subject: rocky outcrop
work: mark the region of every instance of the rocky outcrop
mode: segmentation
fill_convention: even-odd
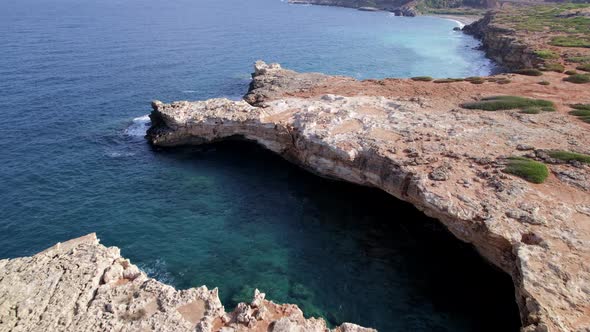
[[[152,125],[147,137],[156,146],[200,144],[229,139],[248,139],[319,175],[381,189],[438,219],[459,239],[473,244],[483,256],[513,277],[524,331],[586,331],[590,325],[590,166],[580,164],[555,163],[548,165],[553,173],[545,184],[533,184],[502,172],[508,155],[519,155],[537,159],[544,149],[560,149],[588,153],[590,142],[586,124],[571,118],[564,103],[590,100],[590,91],[577,85],[562,86],[558,73],[549,73],[543,78],[552,81],[552,87],[537,85],[534,77],[505,75],[513,81],[509,84],[459,82],[446,84],[394,79],[358,81],[351,78],[298,73],[258,61],[255,68],[251,89],[242,102],[219,99],[195,102],[153,103]],[[530,115],[512,111],[490,112],[462,109],[459,104],[484,96],[501,94],[541,97],[555,101],[559,112]]]
[[[494,12],[488,12],[482,19],[464,27],[463,31],[468,34],[475,36],[482,41],[482,46],[487,56],[509,69],[534,68],[543,61],[535,56],[532,49],[517,36],[514,29],[503,27],[493,24]]]
[[[94,233],[83,237],[60,243],[32,257],[0,260],[0,331],[215,331],[324,332],[330,331],[322,319],[305,319],[300,309],[294,305],[279,305],[265,299],[265,295],[256,289],[252,303],[240,303],[232,313],[226,313],[218,297],[217,289],[210,290],[205,286],[183,290],[177,290],[148,277],[134,265],[120,255],[119,249],[115,247],[108,248],[100,244]],[[331,331],[336,332],[375,332],[353,324],[346,323]]]

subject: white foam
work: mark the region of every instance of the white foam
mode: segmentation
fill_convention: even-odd
[[[125,135],[132,136],[145,136],[147,130],[151,124],[150,120],[149,115],[145,115],[140,117],[134,118],[132,123],[129,127],[125,129]]]
[[[457,20],[449,18],[445,18],[445,19],[456,23],[459,28],[462,29],[465,25],[465,24]]]

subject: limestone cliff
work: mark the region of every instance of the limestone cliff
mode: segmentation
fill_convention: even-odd
[[[0,260],[0,331],[221,331],[226,332],[253,331],[286,332],[292,331],[309,332],[328,332],[325,322],[320,319],[306,319],[296,305],[279,305],[265,299],[265,295],[256,290],[252,303],[240,303],[232,313],[226,313],[218,297],[217,289],[210,290],[205,286],[183,290],[177,290],[148,277],[134,265],[120,255],[119,249],[115,247],[108,248],[100,244],[94,233],[83,237],[60,243],[31,257]],[[375,332],[356,325],[346,323],[331,331],[336,332]]]
[[[487,56],[499,63],[510,69],[533,68],[543,61],[534,55],[534,49],[520,38],[517,37],[516,30],[498,25],[493,22],[495,16],[495,12],[488,12],[483,19],[477,21],[464,27],[463,32],[474,36],[481,40],[483,48]]]
[[[152,126],[148,132],[150,143],[159,146],[199,144],[228,139],[248,139],[319,175],[381,189],[402,200],[410,202],[428,215],[438,219],[461,240],[472,243],[482,255],[513,277],[524,331],[586,331],[590,326],[590,166],[579,163],[565,163],[547,157],[546,150],[559,149],[589,153],[590,138],[587,134],[588,125],[568,115],[566,103],[590,100],[590,90],[580,85],[562,85],[559,73],[548,73],[543,77],[555,85],[542,86],[529,76],[506,75],[478,84],[459,82],[444,84],[398,79],[358,81],[352,78],[298,73],[260,62],[256,66],[249,92],[241,102],[219,99],[195,102],[153,103]],[[525,114],[512,111],[488,112],[460,108],[461,103],[486,96],[504,94],[546,98],[557,103],[557,113]],[[544,184],[532,184],[502,171],[510,155],[525,156],[548,163],[552,174]],[[499,78],[512,80],[510,84],[493,83]]]

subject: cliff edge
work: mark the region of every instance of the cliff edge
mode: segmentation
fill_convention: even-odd
[[[438,219],[458,238],[472,244],[486,258],[512,276],[524,331],[584,331],[590,328],[590,171],[590,165],[576,160],[565,161],[552,157],[555,151],[575,151],[581,154],[590,152],[589,125],[568,114],[569,103],[590,100],[590,91],[582,85],[562,83],[560,73],[548,73],[543,76],[553,85],[539,85],[534,77],[509,74],[483,79],[475,85],[467,80],[439,83],[405,79],[392,79],[360,81],[346,77],[299,73],[284,69],[280,65],[257,62],[249,92],[242,101],[219,99],[193,102],[153,103],[152,124],[147,136],[152,144],[162,147],[206,143],[229,139],[251,140],[318,175],[381,189],[402,200],[409,202],[430,216]],[[466,103],[481,101],[492,95],[515,95],[532,98],[541,98],[555,106],[552,112],[523,112],[516,110],[487,111],[467,108]],[[547,169],[547,179],[542,183],[530,182],[506,170],[514,160],[534,161]],[[511,84],[498,84],[507,79]]]

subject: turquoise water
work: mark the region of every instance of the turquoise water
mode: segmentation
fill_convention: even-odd
[[[458,242],[437,223],[387,195],[364,188],[319,179],[254,146],[227,144],[198,148],[154,150],[143,139],[150,100],[157,98],[166,101],[226,96],[238,99],[247,89],[252,63],[258,59],[277,61],[296,70],[312,70],[360,77],[410,76],[427,74],[441,77],[485,74],[494,68],[475,48],[477,41],[451,30],[455,23],[437,18],[398,18],[385,13],[370,13],[338,8],[295,6],[273,0],[166,1],[110,0],[97,2],[24,0],[0,2],[0,147],[0,257],[31,255],[59,241],[95,231],[106,245],[114,245],[152,276],[182,289],[201,285],[218,286],[227,308],[251,296],[253,286],[263,289],[272,300],[300,304],[308,315],[322,315],[332,324],[351,321],[389,331],[517,331],[518,319],[510,278],[485,263],[470,247]]]

